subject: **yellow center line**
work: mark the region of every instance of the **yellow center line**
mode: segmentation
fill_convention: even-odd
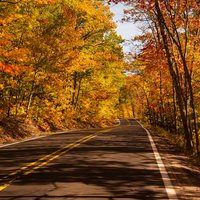
[[[38,163],[39,164],[38,165],[26,172],[22,174],[23,175],[27,175],[34,171],[35,170],[43,166],[60,156],[76,147],[85,142],[99,135],[112,130],[119,129],[124,127],[129,126],[131,125],[128,119],[126,119],[129,123],[129,125],[123,126],[118,127],[105,130],[92,134],[76,141],[56,151],[41,158],[34,162],[33,162],[26,166],[21,168],[21,169],[15,171],[6,176],[1,179],[0,180],[1,182],[4,179],[8,178],[10,176],[16,175],[18,173],[29,167],[34,165]],[[17,177],[16,177],[9,181],[9,184],[5,184],[2,186],[0,186],[0,191],[1,191],[7,187],[13,182],[17,179],[20,178],[21,175],[20,175]],[[56,155],[44,162],[40,164],[39,163],[41,161],[59,152],[62,151],[62,152],[61,153]],[[69,146],[73,146],[71,148],[67,149],[65,148],[71,147]],[[67,150],[63,151],[62,150],[66,149]]]
[[[129,125],[126,126],[128,126],[132,125],[131,124],[129,120],[127,118],[126,120],[128,121]]]
[[[108,130],[96,133],[95,135],[88,138],[84,140],[70,148],[64,151],[57,155],[56,155],[48,160],[35,167],[31,170],[27,172],[26,172],[22,175],[27,175],[34,171],[35,170],[46,164],[50,162],[56,158],[60,156],[74,148],[87,141],[95,137],[100,134],[105,133],[103,132],[108,132],[109,130],[113,130],[115,129],[110,129]]]
[[[92,136],[93,135],[95,134],[90,134],[92,135],[87,136],[72,143],[62,148],[57,150],[57,151],[54,152],[39,159],[38,160],[31,163],[26,166],[22,167],[21,169],[17,170],[14,172],[13,172],[6,176],[1,179],[0,180],[1,181],[9,177],[10,176],[16,175],[18,173],[26,169],[31,166],[32,166],[41,161],[44,160],[44,159],[49,157],[55,154],[64,149],[68,148],[68,147],[73,145],[74,144],[79,142],[87,138]]]

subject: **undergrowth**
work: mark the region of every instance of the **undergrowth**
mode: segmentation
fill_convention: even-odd
[[[188,151],[186,147],[184,135],[182,134],[176,134],[173,132],[167,131],[165,130],[161,127],[155,126],[157,127],[144,123],[145,125],[148,129],[156,131],[161,136],[167,139],[168,139],[169,142],[179,148],[184,155],[185,156],[194,164],[198,166],[200,169],[200,158],[198,158],[195,152],[195,150],[191,151]]]

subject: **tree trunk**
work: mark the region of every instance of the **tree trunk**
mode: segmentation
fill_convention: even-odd
[[[127,103],[125,103],[127,111],[128,117],[131,118],[130,115],[130,114]]]
[[[132,111],[134,119],[135,117],[135,110],[134,105],[132,92],[130,95],[131,99]]]
[[[181,88],[177,79],[177,75],[174,69],[174,65],[175,65],[173,58],[172,60],[171,52],[169,47],[168,38],[166,34],[164,22],[164,20],[160,6],[160,4],[158,0],[155,0],[155,5],[157,12],[157,20],[158,20],[161,33],[167,58],[168,60],[168,64],[171,76],[172,76],[173,81],[174,81],[178,99],[178,103],[180,111],[184,129],[185,134],[186,138],[186,143],[188,150],[192,150],[192,143],[190,135],[189,125],[186,117],[186,113],[184,111],[183,101],[182,99]]]
[[[160,112],[161,114],[161,120],[163,125],[163,127],[166,122],[165,115],[165,110],[164,112],[165,108],[164,103],[162,96],[163,98],[163,94],[162,89],[163,91],[162,86],[163,88],[162,83],[162,73],[160,70],[160,96],[161,98],[160,99],[162,108],[162,112]],[[162,114],[163,112],[163,116]]]
[[[8,93],[10,93],[9,98],[8,108],[7,115],[8,119],[10,117],[11,107],[12,94],[12,90],[10,88],[10,92]]]
[[[71,105],[73,106],[75,102],[76,94],[77,80],[77,72],[74,72],[74,82],[73,91],[74,89],[72,96],[72,100]]]
[[[75,111],[77,109],[79,97],[80,89],[81,89],[82,77],[81,78],[79,82],[78,93],[76,98]]]
[[[177,104],[176,97],[175,93],[176,95],[175,91],[175,87],[173,83],[173,98],[174,112],[174,122],[175,134],[178,134],[178,130],[177,115]]]
[[[30,109],[30,106],[32,101],[32,97],[34,92],[36,80],[35,81],[38,70],[36,69],[35,71],[34,78],[32,82],[31,92],[30,93],[28,101],[27,109],[26,113],[26,117],[28,117],[28,113]]]
[[[16,110],[15,115],[17,118],[19,107],[19,103],[21,91],[21,83],[19,79],[18,81],[19,83],[18,88],[18,92],[16,96]]]

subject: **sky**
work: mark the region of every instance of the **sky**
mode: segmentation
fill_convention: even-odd
[[[126,7],[121,3],[116,4],[112,3],[110,6],[110,10],[115,14],[114,19],[118,26],[116,30],[119,36],[120,35],[121,35],[123,39],[128,40],[132,38],[134,38],[134,36],[139,34],[139,29],[133,23],[129,22],[122,22],[124,23],[118,22],[122,17],[123,19],[123,11]],[[124,45],[123,48],[123,49],[125,53],[130,51],[131,46]]]

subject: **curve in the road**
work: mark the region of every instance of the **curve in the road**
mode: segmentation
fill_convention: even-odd
[[[51,153],[21,168],[7,175],[0,179],[0,183],[10,177],[14,176],[16,176],[10,179],[12,180],[7,181],[8,183],[3,184],[5,185],[0,186],[0,191],[1,191],[12,184],[15,180],[19,179],[22,175],[27,175],[38,169],[43,166],[57,158],[62,155],[76,147],[85,142],[99,135],[112,130],[122,128],[131,125],[128,119],[125,120],[127,120],[129,124],[125,126],[121,126],[112,128],[95,133],[80,139],[70,144]],[[25,172],[19,175],[18,174],[23,171],[28,169],[28,171]],[[47,161],[41,163],[41,161],[45,160],[47,158],[50,158]],[[36,166],[33,168],[29,169],[31,166]],[[53,157],[50,156],[54,155]],[[59,154],[56,153],[60,152],[59,153]],[[34,165],[38,164],[37,165],[37,166]],[[71,146],[73,147],[70,147]]]
[[[19,144],[12,147],[6,147],[6,150],[0,149],[3,156],[1,160],[3,161],[5,165],[0,166],[3,169],[0,181],[0,198],[9,199],[13,199],[15,194],[10,195],[9,191],[14,191],[18,187],[23,188],[23,184],[19,186],[19,182],[26,184],[33,185],[32,181],[41,178],[36,175],[40,174],[46,164],[50,163],[52,164],[46,166],[46,169],[51,166],[56,169],[65,165],[64,174],[68,174],[66,184],[82,183],[84,188],[89,185],[96,184],[98,189],[102,187],[102,184],[115,194],[113,197],[100,196],[97,198],[119,199],[123,198],[128,199],[143,199],[142,195],[149,198],[150,196],[144,192],[144,188],[146,188],[146,192],[150,192],[154,197],[152,195],[153,200],[157,199],[161,199],[178,200],[177,196],[167,172],[151,136],[149,132],[145,129],[141,123],[134,119],[120,119],[119,127],[89,130],[80,130],[70,136],[66,134],[61,134],[47,139],[54,144],[51,148],[48,148],[50,144],[45,139],[41,140],[47,145],[46,149],[41,147],[41,145],[36,145],[38,141],[23,143],[23,147]],[[69,161],[75,163],[73,160],[78,158],[78,156],[88,156],[89,160],[94,155],[90,152],[94,152],[100,157],[105,154],[109,160],[108,166],[113,165],[108,169],[104,167],[94,166],[91,171],[88,171],[84,160],[76,165],[72,164],[70,166]],[[135,185],[135,188],[143,187],[143,189],[140,194],[135,194],[135,196],[129,195],[130,191],[126,193],[123,191],[113,190],[112,186],[120,183],[126,189]],[[15,154],[22,158],[27,154],[22,151],[22,148],[30,150],[29,155],[32,155],[32,158],[28,159],[24,157],[25,162],[23,162],[19,165],[12,167],[11,166],[15,159]],[[59,179],[60,172],[59,171],[51,177],[44,174],[41,176],[45,176],[45,183],[56,182],[63,178],[63,174]],[[83,195],[74,193],[74,196],[66,195],[65,198],[92,198],[92,195]],[[59,147],[62,140],[62,138],[68,141],[68,145],[65,144],[63,148]],[[51,162],[60,156],[61,164],[57,165],[55,161]],[[108,144],[105,146],[104,140],[111,140],[112,146]],[[23,198],[37,199],[34,193],[32,197],[27,195]],[[68,163],[63,162],[64,157],[69,157]],[[159,191],[155,191],[155,184],[159,184]],[[100,177],[101,175],[105,179],[99,179],[97,182],[95,176]],[[70,170],[78,168],[78,171],[75,170],[72,175]],[[37,146],[44,150],[42,153],[37,147]],[[9,166],[9,170],[5,170],[7,165]],[[73,154],[77,151],[82,153],[77,154]],[[53,196],[48,198],[49,199],[57,198]],[[95,138],[95,137],[104,134],[99,138]],[[110,171],[111,167],[115,172]],[[6,160],[6,155],[9,158],[11,158]],[[78,133],[79,139],[76,138]],[[70,151],[72,153],[66,153]],[[70,157],[72,155],[76,157]],[[96,139],[89,141],[94,138]],[[112,140],[112,138],[117,138]],[[85,149],[85,154],[83,153]],[[9,173],[4,172],[9,171]]]

